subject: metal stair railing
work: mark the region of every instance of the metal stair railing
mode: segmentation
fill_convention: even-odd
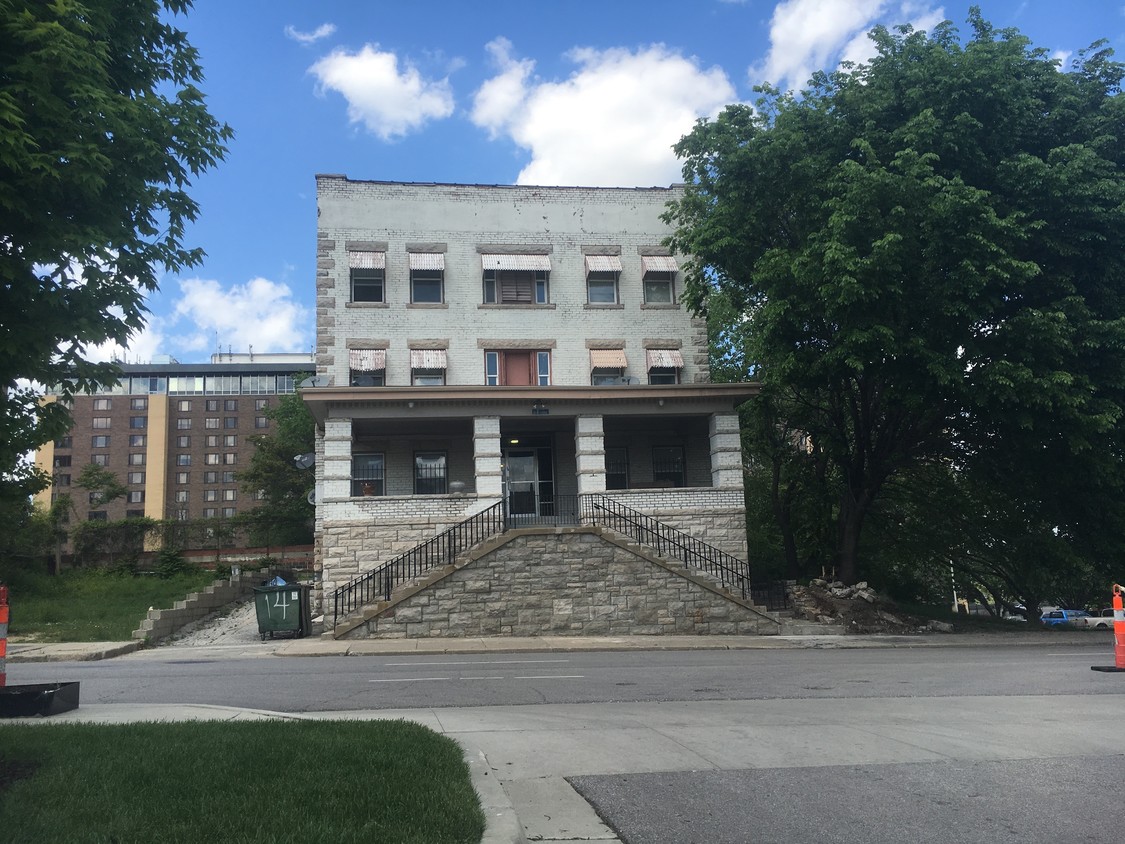
[[[345,617],[359,608],[376,600],[389,600],[394,587],[440,566],[452,564],[461,553],[490,537],[502,533],[506,528],[504,504],[500,502],[468,518],[384,564],[360,575],[333,592],[333,628],[341,617]]]
[[[688,534],[671,527],[648,515],[628,507],[609,497],[598,494],[583,495],[582,517],[584,522],[603,525],[653,548],[660,554],[674,557],[692,567],[700,569],[717,578],[725,589],[740,593],[745,600],[751,592],[749,564]]]

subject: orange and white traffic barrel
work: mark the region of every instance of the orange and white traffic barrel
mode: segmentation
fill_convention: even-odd
[[[1125,590],[1120,584],[1112,584],[1112,604],[1114,615],[1114,650],[1115,666],[1092,666],[1092,670],[1107,672],[1125,672],[1125,604],[1123,604],[1123,594]]]
[[[0,583],[0,687],[6,687],[6,663],[7,633],[9,618],[8,587]]]

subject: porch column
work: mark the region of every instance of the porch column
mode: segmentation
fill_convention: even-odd
[[[743,470],[739,421],[737,413],[712,414],[709,423],[710,450],[713,487],[732,488],[743,488]]]
[[[577,471],[577,486],[579,494],[602,493],[606,491],[604,433],[603,416],[577,416],[575,422],[575,440]]]
[[[500,417],[473,417],[473,434],[475,473],[475,487],[478,497],[501,498],[503,494],[501,459]]]
[[[352,418],[330,418],[325,421],[323,443],[323,456],[317,461],[318,476],[323,465],[322,485],[325,501],[351,497],[352,449]]]

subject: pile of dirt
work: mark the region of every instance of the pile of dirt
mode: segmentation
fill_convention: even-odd
[[[841,632],[860,634],[912,634],[922,632],[954,632],[951,625],[910,615],[900,610],[892,600],[880,595],[864,581],[849,587],[839,581],[829,582],[822,579],[814,579],[806,586],[795,585],[789,588],[795,618],[841,627]]]

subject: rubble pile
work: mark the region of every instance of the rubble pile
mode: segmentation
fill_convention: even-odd
[[[849,587],[838,580],[830,582],[823,579],[812,579],[808,586],[793,585],[789,588],[794,618],[842,627],[842,632],[861,634],[909,634],[923,632],[953,632],[952,625],[909,615],[899,610],[892,600],[880,595],[864,581]]]

